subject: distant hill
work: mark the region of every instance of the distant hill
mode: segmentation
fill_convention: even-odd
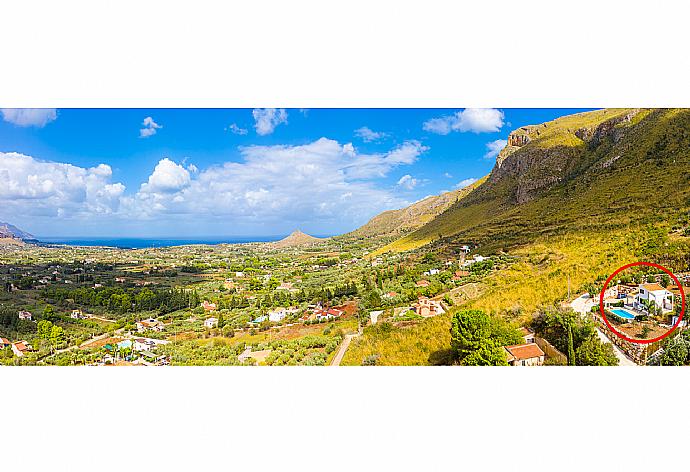
[[[35,240],[36,238],[32,235],[20,229],[13,225],[4,222],[0,222],[0,238],[28,240]]]
[[[277,242],[271,243],[274,247],[278,248],[282,248],[295,247],[309,245],[323,241],[324,239],[315,237],[307,234],[299,230],[295,230],[295,231],[285,238]]]
[[[690,109],[606,109],[562,117],[547,123],[519,128],[510,134],[507,145],[501,152],[489,177],[475,189],[425,224],[382,249],[396,251],[412,249],[437,241],[449,244],[476,243],[488,249],[505,249],[529,242],[540,236],[576,231],[604,232],[659,220],[683,228],[687,234],[690,203]]]
[[[346,237],[365,238],[381,236],[401,236],[423,226],[442,213],[482,183],[486,179],[484,178],[464,188],[443,193],[437,196],[430,196],[402,209],[386,211],[374,217],[363,226],[343,236]]]

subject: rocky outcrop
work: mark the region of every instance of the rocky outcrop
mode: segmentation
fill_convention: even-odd
[[[587,127],[571,128],[556,121],[539,125],[521,127],[510,134],[507,145],[498,155],[496,164],[486,185],[495,188],[508,179],[512,180],[512,202],[521,204],[531,200],[541,192],[549,189],[568,179],[571,174],[583,165],[581,157],[583,150],[579,143],[587,145],[590,149],[596,147],[604,141],[610,139],[617,143],[626,134],[627,128],[620,125],[631,121],[640,110],[633,110]],[[598,164],[602,169],[612,165],[615,160],[610,158],[608,162]],[[548,134],[549,140],[547,144],[539,141]]]
[[[611,138],[614,142],[618,142],[625,133],[625,129],[618,125],[625,123],[629,123],[639,113],[640,109],[635,109],[625,114],[606,121],[594,127],[585,127],[577,129],[573,134],[585,142],[591,147],[595,147],[601,143],[604,139]]]

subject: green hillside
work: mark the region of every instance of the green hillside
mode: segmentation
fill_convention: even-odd
[[[690,110],[634,110],[604,110],[565,117],[545,124],[521,128],[512,133],[508,145],[500,154],[490,176],[484,182],[427,224],[384,247],[377,252],[433,253],[442,260],[455,257],[459,244],[476,243],[478,252],[484,255],[506,251],[514,262],[510,266],[494,272],[477,284],[471,297],[454,299],[455,307],[450,312],[412,325],[388,330],[370,329],[353,342],[342,363],[346,365],[360,365],[363,359],[376,357],[381,365],[425,365],[446,362],[450,343],[450,321],[455,309],[479,309],[521,325],[529,323],[535,313],[566,302],[569,288],[573,295],[591,290],[593,282],[601,282],[620,265],[638,260],[657,262],[674,271],[686,270],[690,263]]]
[[[524,127],[511,134],[509,145],[501,153],[489,178],[466,196],[427,224],[382,249],[396,251],[413,249],[438,240],[445,244],[475,242],[489,251],[508,248],[529,242],[537,237],[575,231],[606,231],[645,221],[661,221],[686,216],[690,201],[690,110],[603,110],[564,117],[542,125]]]

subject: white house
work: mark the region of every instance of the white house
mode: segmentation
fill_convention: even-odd
[[[139,352],[146,351],[150,351],[155,345],[155,341],[149,340],[142,338],[138,338],[134,340],[133,346],[133,350]]]
[[[19,319],[24,320],[31,321],[32,319],[32,313],[28,311],[22,310],[23,311],[19,311],[18,314]]]
[[[673,310],[674,297],[672,293],[657,283],[648,283],[644,284],[640,284],[638,288],[638,292],[635,298],[636,307],[643,308],[648,301],[653,301],[656,306],[664,313],[668,312]]]
[[[274,322],[279,322],[283,320],[287,315],[287,310],[284,308],[276,308],[268,313],[268,317],[269,321]]]
[[[31,345],[26,341],[20,341],[13,343],[11,347],[14,354],[18,357],[24,357],[25,353],[33,351]]]
[[[206,319],[204,322],[204,326],[207,328],[213,328],[218,326],[218,319],[214,317],[213,317]]]

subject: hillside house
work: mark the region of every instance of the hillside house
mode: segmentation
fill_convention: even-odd
[[[132,345],[133,350],[138,352],[151,351],[156,345],[154,341],[141,338],[136,338]]]
[[[467,245],[463,245],[459,247],[460,251],[461,252],[465,254],[468,254],[470,251],[471,250],[469,246]]]
[[[416,284],[417,287],[428,287],[430,286],[430,282],[427,280],[424,279],[419,281]]]
[[[214,311],[218,308],[217,307],[215,303],[212,303],[206,300],[204,300],[202,304],[203,309],[206,311]]]
[[[3,349],[8,347],[12,344],[11,343],[8,339],[0,337],[0,349]]]
[[[445,313],[445,311],[440,302],[432,300],[426,297],[419,297],[418,302],[414,306],[415,313],[420,316],[425,317],[430,317]]]
[[[218,318],[212,317],[207,319],[204,322],[204,326],[209,329],[214,328],[218,326]]]
[[[635,298],[634,308],[646,310],[646,303],[652,302],[664,313],[673,311],[674,307],[674,295],[669,291],[657,283],[647,283],[639,285],[637,294]]]
[[[18,312],[18,316],[20,320],[23,320],[32,321],[32,313],[28,311],[23,310]]]
[[[279,322],[283,320],[287,315],[288,313],[286,309],[284,308],[276,308],[273,310],[269,311],[268,316],[269,321],[274,322]]]
[[[506,351],[507,361],[510,366],[538,366],[543,365],[545,359],[545,355],[541,348],[535,343],[528,343],[517,345],[507,346],[503,347]]]
[[[150,319],[140,321],[136,323],[136,327],[138,332],[144,332],[148,330],[151,330],[160,332],[164,330],[164,326],[162,322],[152,318],[148,318]]]
[[[390,299],[395,297],[399,294],[395,293],[397,292],[392,291],[385,293],[383,296],[383,298]]]
[[[70,316],[73,319],[85,319],[86,317],[80,309],[76,309],[74,310],[73,310]]]
[[[28,342],[23,340],[13,343],[11,347],[14,354],[18,357],[23,357],[26,353],[34,351],[32,347]]]

